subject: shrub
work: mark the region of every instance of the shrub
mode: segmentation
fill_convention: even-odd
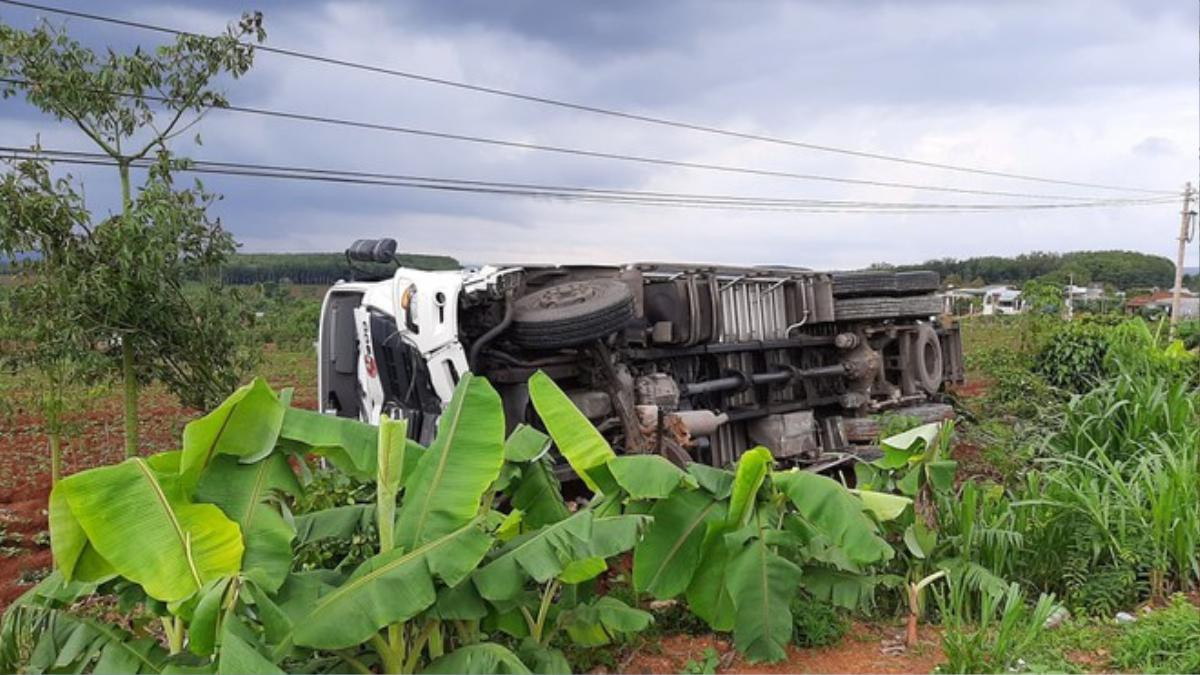
[[[1104,373],[1105,360],[1109,347],[1105,329],[1093,322],[1069,322],[1051,337],[1034,358],[1034,371],[1039,374],[1052,386],[1078,393],[1087,392]]]

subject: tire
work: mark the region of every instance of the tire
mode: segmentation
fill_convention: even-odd
[[[912,365],[914,380],[927,394],[934,394],[938,392],[943,382],[944,362],[941,345],[939,337],[932,327],[926,324],[919,324],[916,337],[912,342],[909,361]]]
[[[889,295],[897,292],[897,276],[894,272],[886,271],[870,270],[872,271],[844,272],[832,273],[833,287],[833,296],[838,297],[854,297],[876,295]]]
[[[900,272],[896,274],[897,291],[904,294],[913,293],[926,293],[939,290],[941,281],[940,275],[936,271],[919,270],[913,271]]]
[[[941,314],[943,310],[943,301],[942,297],[935,295],[917,296],[896,298],[896,317],[928,317]]]
[[[588,279],[543,288],[521,297],[515,302],[512,338],[519,345],[531,348],[550,349],[584,344],[607,336],[623,328],[634,315],[634,299],[627,285],[613,279]]]
[[[840,321],[884,319],[892,319],[897,317],[897,299],[882,297],[867,297],[835,300],[835,320]]]

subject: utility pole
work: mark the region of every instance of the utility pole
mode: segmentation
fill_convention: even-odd
[[[1191,207],[1191,200],[1195,194],[1192,185],[1189,181],[1185,186],[1180,231],[1178,239],[1178,248],[1170,320],[1170,334],[1173,340],[1175,335],[1180,313],[1183,282],[1183,275],[1187,243],[1191,240],[1191,220],[1193,213]]]

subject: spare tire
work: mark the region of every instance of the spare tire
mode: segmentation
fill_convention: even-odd
[[[852,272],[836,272],[831,275],[833,283],[833,293],[835,297],[851,297],[869,295],[887,295],[894,294],[897,290],[897,274],[891,271],[881,270],[868,270]]]
[[[543,288],[523,296],[515,301],[513,326],[511,336],[516,343],[524,347],[548,349],[580,345],[605,337],[623,328],[634,315],[634,301],[632,293],[626,284],[612,279],[586,279]]]
[[[927,394],[935,394],[940,388],[943,381],[944,364],[940,338],[929,324],[920,324],[911,346],[909,362],[913,367],[914,380]]]

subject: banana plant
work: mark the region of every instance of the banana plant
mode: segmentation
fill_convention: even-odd
[[[793,632],[790,603],[801,585],[816,597],[846,606],[857,606],[873,582],[871,566],[892,558],[893,550],[879,535],[878,521],[896,517],[911,504],[911,499],[872,492],[854,494],[832,479],[801,471],[773,471],[773,455],[761,446],[743,454],[732,471],[692,463],[683,471],[661,457],[646,455],[618,456],[550,378],[539,372],[529,382],[532,403],[563,457],[595,493],[594,500],[629,513],[646,513],[652,520],[634,549],[633,580],[635,589],[659,599],[685,597],[691,610],[717,631],[733,631],[736,647],[751,661],[780,661]]]
[[[60,481],[51,495],[51,537],[59,571],[12,607],[0,632],[0,662],[47,668],[106,669],[112,662],[139,673],[185,668],[199,672],[279,672],[283,669],[318,668],[364,672],[528,672],[526,662],[500,645],[486,642],[480,625],[507,612],[524,618],[529,635],[520,655],[543,671],[562,671],[566,662],[554,647],[563,636],[586,645],[643,627],[650,616],[611,599],[591,596],[587,587],[606,566],[605,559],[632,549],[651,517],[622,512],[613,505],[632,494],[644,500],[663,495],[685,475],[664,461],[648,467],[642,458],[599,466],[596,485],[609,489],[583,508],[568,510],[545,454],[551,439],[534,428],[519,424],[507,440],[500,398],[486,380],[466,375],[439,419],[437,438],[427,449],[408,439],[403,421],[384,420],[379,427],[293,408],[260,379],[242,388],[216,409],[186,426],[181,449],[82,472]],[[322,456],[337,471],[374,484],[374,503],[344,505],[296,515],[290,509],[305,489],[304,457]],[[369,528],[378,533],[377,552],[358,565],[301,571],[292,556],[297,546]],[[161,618],[168,645],[161,648],[143,626],[130,633],[69,611],[73,601],[94,593],[120,596],[123,608],[137,605]],[[552,424],[561,435],[571,419]]]

